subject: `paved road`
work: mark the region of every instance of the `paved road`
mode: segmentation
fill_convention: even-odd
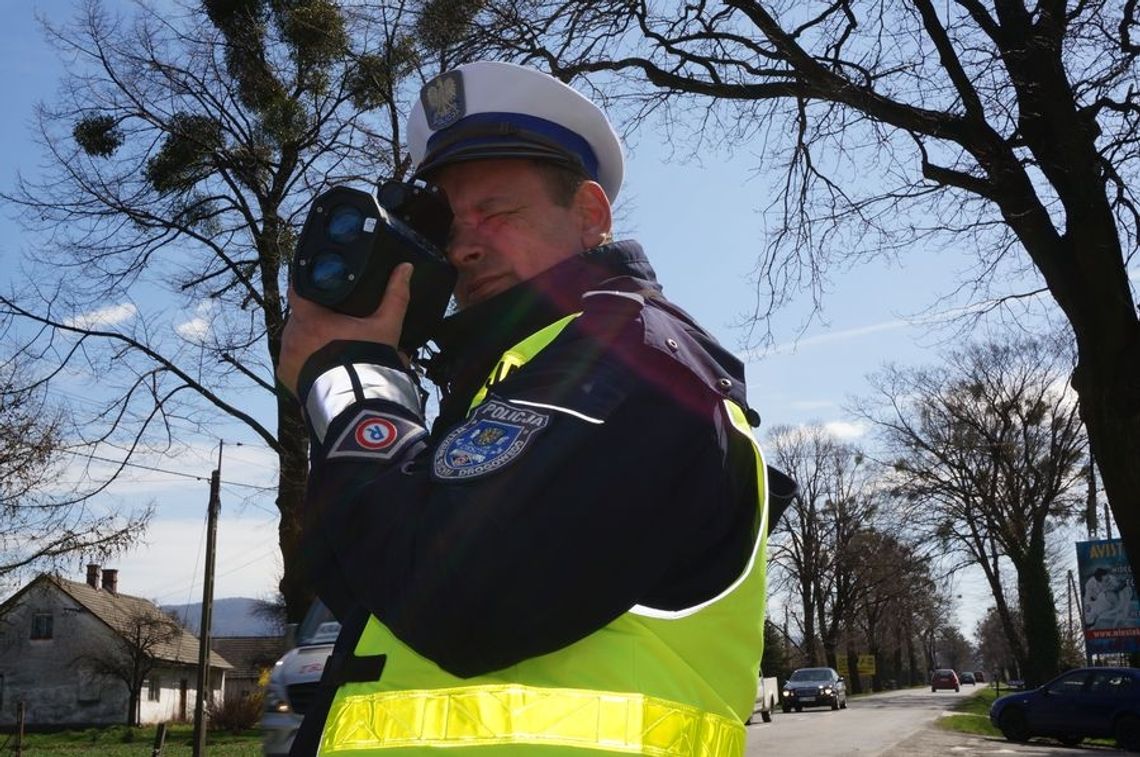
[[[758,716],[748,731],[747,757],[795,756],[799,755],[909,757],[993,755],[1034,755],[1038,757],[1082,757],[1116,752],[1106,748],[1065,748],[1056,743],[1043,740],[1025,745],[1017,745],[1003,740],[943,731],[932,726],[937,717],[948,713],[961,698],[970,696],[973,690],[968,686],[958,693],[945,691],[933,693],[926,689],[912,689],[875,694],[850,700],[848,709],[833,712],[828,708],[812,708],[799,713],[776,712],[771,723],[763,724]]]

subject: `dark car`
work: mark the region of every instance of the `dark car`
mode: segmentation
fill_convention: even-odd
[[[982,671],[974,671],[974,677],[977,683],[983,683],[987,681],[986,674]]]
[[[845,680],[834,669],[826,667],[818,668],[801,668],[794,671],[785,683],[782,692],[781,710],[786,713],[793,709],[800,713],[804,707],[829,705],[833,710],[846,709],[847,701]]]
[[[1010,741],[1023,742],[1035,736],[1051,737],[1070,747],[1087,738],[1114,737],[1122,749],[1140,753],[1140,669],[1099,667],[1072,670],[1035,689],[1002,697],[994,702],[990,710],[990,720]]]
[[[960,683],[964,685],[968,684],[972,686],[976,684],[975,676],[973,672],[963,671],[959,676]]]
[[[951,669],[936,669],[931,676],[931,684],[932,692],[936,692],[940,689],[952,689],[957,693],[960,689],[960,684],[959,679],[955,671]]]

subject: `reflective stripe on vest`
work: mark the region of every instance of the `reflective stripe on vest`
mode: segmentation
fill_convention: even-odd
[[[687,757],[744,754],[745,730],[739,722],[678,703],[636,694],[541,688],[507,684],[346,696],[337,709],[335,719],[326,724],[321,754],[406,747],[441,747],[507,745],[560,746],[636,754]]]

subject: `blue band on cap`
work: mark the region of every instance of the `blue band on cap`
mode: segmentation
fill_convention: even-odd
[[[516,143],[520,141],[533,141],[540,146],[555,147],[579,161],[587,176],[596,181],[599,177],[597,157],[587,141],[575,132],[551,121],[526,114],[499,112],[485,112],[466,116],[453,125],[437,132],[427,141],[425,163],[438,164],[440,159],[453,152],[469,152],[481,145],[492,147],[498,143]]]

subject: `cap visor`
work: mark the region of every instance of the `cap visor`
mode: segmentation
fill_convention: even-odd
[[[578,158],[563,151],[549,147],[528,142],[501,142],[447,147],[435,154],[427,156],[415,172],[415,177],[423,177],[449,164],[488,159],[530,158],[554,162],[584,173],[584,169],[581,162]]]

